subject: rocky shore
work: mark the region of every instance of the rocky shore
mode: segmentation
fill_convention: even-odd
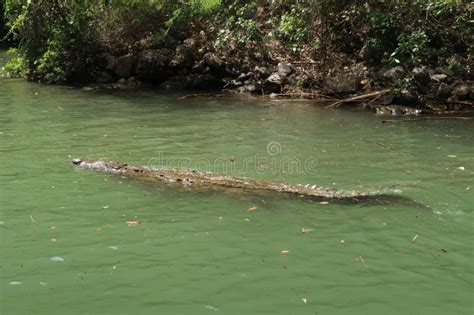
[[[424,66],[412,67],[397,66],[389,68],[366,67],[361,50],[361,60],[354,62],[353,66],[331,75],[322,80],[315,76],[310,64],[300,60],[243,64],[209,48],[203,32],[200,38],[187,38],[174,49],[145,49],[135,52],[128,52],[122,55],[106,55],[104,68],[97,72],[96,82],[85,89],[108,88],[124,88],[146,86],[155,86],[162,89],[173,90],[186,90],[192,93],[235,93],[278,98],[348,99],[336,105],[347,107],[361,106],[382,115],[417,115],[433,113],[472,113],[474,109],[474,87],[472,78],[456,75],[447,69]],[[406,88],[392,88],[398,82],[409,82]],[[305,86],[305,82],[318,82],[316,86]]]

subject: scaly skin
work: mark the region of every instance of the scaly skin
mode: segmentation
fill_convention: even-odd
[[[253,193],[273,193],[285,195],[293,195],[302,198],[317,200],[327,200],[353,202],[376,199],[383,196],[375,193],[357,192],[348,192],[336,189],[329,189],[316,186],[287,184],[268,180],[261,180],[242,177],[236,177],[207,172],[193,170],[169,169],[155,169],[144,167],[138,167],[116,162],[97,161],[80,158],[76,158],[71,162],[78,167],[108,173],[151,183],[155,183],[182,188],[190,190],[205,191],[227,191],[231,192],[242,191]]]

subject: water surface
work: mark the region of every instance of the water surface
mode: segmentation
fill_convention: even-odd
[[[16,80],[1,80],[0,86],[0,234],[2,249],[0,264],[0,314],[395,314],[473,314],[474,125],[468,121],[432,121],[393,125],[380,124],[382,119],[369,113],[324,110],[312,102],[223,99],[198,99],[178,100],[179,95],[148,91],[117,91],[89,92],[74,88],[42,85]],[[426,206],[315,203],[278,197],[192,193],[144,184],[72,168],[70,159],[77,156],[121,161],[137,165],[191,167],[234,175],[332,187],[395,193],[412,199]],[[138,225],[128,226],[127,221],[141,221]]]

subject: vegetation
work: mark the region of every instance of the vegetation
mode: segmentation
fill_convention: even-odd
[[[328,75],[361,62],[373,69],[400,65],[407,68],[422,66],[434,68],[440,67],[450,72],[466,76],[471,71],[472,55],[473,4],[466,0],[415,0],[411,1],[393,0],[283,0],[279,1],[261,0],[256,1],[230,0],[175,1],[167,0],[104,0],[74,1],[40,0],[3,0],[4,14],[0,21],[5,21],[9,31],[20,42],[6,70],[15,75],[25,75],[31,79],[49,82],[91,82],[97,79],[97,74],[102,72],[109,56],[135,55],[146,49],[176,49],[186,38],[199,38],[206,41],[199,47],[215,52],[241,69],[250,69],[258,63],[274,64],[278,60],[296,61],[311,64],[304,70],[312,71],[314,83]],[[302,78],[296,78],[296,85],[305,85]]]

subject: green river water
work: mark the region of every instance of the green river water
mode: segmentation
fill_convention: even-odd
[[[326,110],[310,102],[221,99],[198,99],[178,100],[179,95],[152,91],[84,91],[76,88],[42,85],[16,80],[0,80],[0,314],[422,314],[474,314],[474,236],[474,123],[467,121],[433,121],[399,124],[381,124],[382,119],[370,113]],[[77,156],[121,161],[136,165],[189,167],[241,176],[349,189],[367,190],[398,194],[415,200],[421,205],[323,204],[276,196],[233,195],[196,193],[148,185],[72,167],[70,159]],[[128,225],[126,221],[141,221],[138,225]]]

